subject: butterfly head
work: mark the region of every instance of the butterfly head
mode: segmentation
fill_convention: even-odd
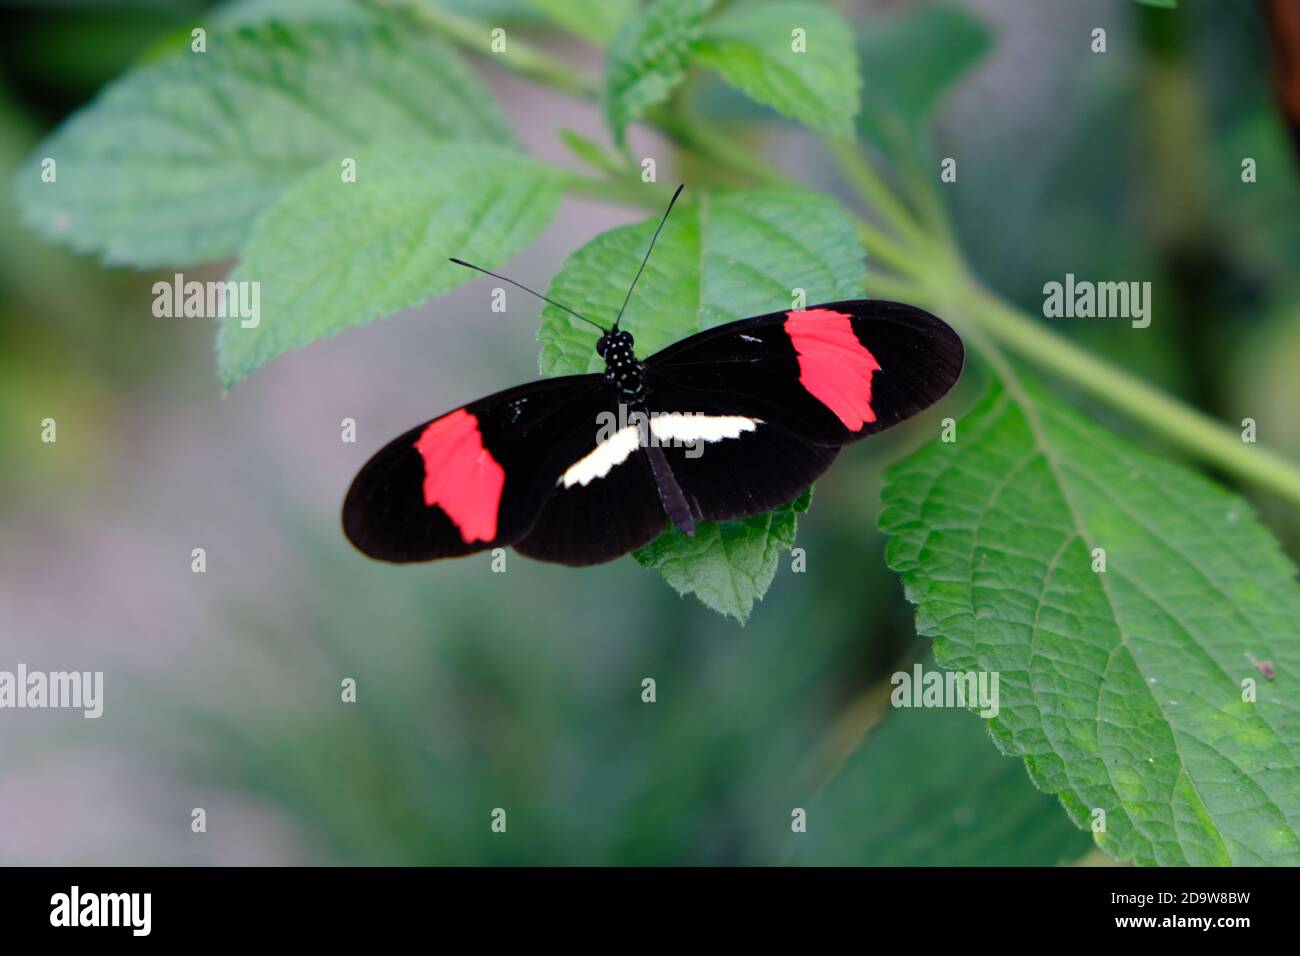
[[[618,330],[609,332],[601,336],[596,345],[596,351],[606,362],[606,378],[618,386],[625,396],[630,398],[640,396],[643,390],[644,370],[633,351],[633,336],[625,331]]]
[[[597,354],[606,360],[607,364],[615,357],[621,357],[632,358],[633,337],[630,333],[620,330],[608,331],[600,337],[596,344]]]

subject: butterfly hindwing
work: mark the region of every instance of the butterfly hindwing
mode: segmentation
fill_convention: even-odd
[[[795,499],[830,467],[840,451],[838,447],[807,442],[779,425],[761,421],[753,429],[736,436],[709,441],[698,441],[693,445],[670,446],[664,449],[674,476],[681,488],[696,520],[733,520],[768,512]]]
[[[663,531],[667,520],[643,449],[638,446],[632,448],[603,474],[595,475],[588,471],[567,485],[562,475],[528,534],[514,545],[519,553],[532,558],[575,566],[589,565],[611,560],[646,544]],[[588,454],[601,455],[594,447]],[[614,453],[621,456],[621,448]]]

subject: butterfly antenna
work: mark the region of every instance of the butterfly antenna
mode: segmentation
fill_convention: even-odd
[[[674,204],[684,187],[682,183],[674,193],[656,230],[639,269],[632,283],[629,288],[623,304],[614,323],[613,330],[617,330],[623,313],[629,303],[632,292],[643,271],[660,233]]]
[[[577,318],[594,326],[604,332],[610,332],[605,326],[578,313],[574,310],[509,278],[490,271],[457,258],[452,257],[448,260],[455,264],[466,267],[509,283],[526,292],[564,311]]]

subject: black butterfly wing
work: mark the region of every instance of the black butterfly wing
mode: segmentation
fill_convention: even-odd
[[[734,519],[762,513],[793,500],[832,464],[841,446],[894,425],[929,406],[948,392],[960,374],[965,350],[953,329],[928,312],[899,303],[862,300],[831,303],[802,310],[776,313],[712,328],[673,345],[647,359],[647,406],[657,414],[650,431],[668,442],[664,452],[693,518],[700,520]]]
[[[342,519],[345,535],[364,554],[384,561],[409,562],[461,556],[490,548],[513,544],[528,533],[557,487],[557,479],[567,466],[591,450],[600,413],[615,406],[616,396],[601,374],[547,379],[494,394],[415,427],[383,447],[358,473],[344,501]]]
[[[656,353],[646,361],[651,407],[670,395],[675,403],[694,399],[715,408],[722,399],[733,412],[761,419],[811,443],[839,446],[876,433],[920,412],[946,394],[961,373],[965,353],[960,338],[946,323],[926,311],[904,304],[879,300],[852,300],[769,314],[705,330]]]
[[[515,544],[515,551],[532,558],[574,566],[585,566],[612,560],[650,542],[665,529],[667,520],[644,449],[636,447],[610,468],[608,472],[584,484],[576,482],[566,485],[562,477],[527,535]],[[601,450],[588,453],[601,455]]]
[[[650,427],[659,439],[670,469],[695,520],[732,520],[770,511],[795,499],[830,467],[839,453],[839,446],[812,442],[772,421],[739,415],[716,406],[710,409],[696,398],[681,396],[663,401],[663,406],[690,410],[679,417],[669,413],[660,415]],[[719,429],[714,423],[733,423]],[[664,428],[664,421],[672,422],[672,428]]]

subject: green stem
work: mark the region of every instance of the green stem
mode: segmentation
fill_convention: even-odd
[[[506,51],[499,53],[492,52],[490,28],[481,22],[447,11],[429,0],[358,0],[361,4],[403,15],[423,29],[441,35],[500,66],[555,90],[598,102],[602,93],[600,83],[578,72],[567,62],[512,36],[508,37]],[[651,111],[647,118],[676,143],[725,166],[760,184],[789,184],[792,180],[752,151],[715,132],[705,125],[662,107]]]
[[[935,245],[934,239],[922,230],[913,214],[896,199],[888,186],[862,154],[860,145],[824,137],[823,144],[845,177],[858,191],[865,203],[879,214],[883,222],[887,225],[905,242],[919,249],[929,248]]]
[[[923,227],[939,238],[941,244],[950,249],[956,249],[958,245],[953,226],[933,174],[928,172],[918,163],[908,163],[901,174],[905,180],[903,186],[912,194]]]
[[[1242,442],[1238,433],[1103,360],[1097,358],[982,287],[965,270],[951,241],[951,231],[945,226],[938,239],[928,234],[890,194],[881,178],[856,148],[829,140],[826,146],[843,172],[870,205],[917,251],[891,246],[887,238],[863,232],[864,246],[894,267],[906,278],[872,277],[867,284],[871,292],[966,315],[981,348],[987,351],[1003,346],[1038,367],[1047,370],[1129,417],[1193,456],[1274,493],[1295,506],[1300,506],[1300,465],[1258,445]]]
[[[893,275],[869,271],[866,277],[866,291],[871,298],[891,299],[912,304],[925,304],[928,290],[923,286],[909,280],[899,278]]]
[[[1042,325],[1013,306],[983,290],[974,288],[966,306],[957,305],[998,343],[1036,365],[1055,374],[1200,459],[1274,493],[1294,506],[1300,506],[1300,465],[1258,445],[1243,442],[1239,434],[1118,368],[1092,355]]]
[[[936,178],[933,172],[933,158],[927,145],[907,123],[896,117],[886,123],[882,131],[885,141],[883,148],[894,156],[891,166],[898,172],[901,188],[911,196],[922,227],[937,236],[946,244],[955,248],[956,242],[943,200],[936,185]]]
[[[912,276],[919,263],[923,261],[921,257],[899,246],[895,240],[881,232],[875,225],[864,219],[858,218],[857,223],[860,240],[868,253],[902,274]]]
[[[706,125],[659,107],[650,111],[647,118],[680,145],[693,150],[703,157],[725,165],[747,178],[764,185],[792,185],[794,180],[764,160],[753,150],[723,135]]]
[[[576,71],[569,62],[519,40],[513,32],[506,37],[505,49],[501,52],[491,50],[491,28],[481,22],[450,12],[430,0],[359,0],[363,4],[406,16],[419,26],[442,35],[491,61],[553,89],[585,98],[599,98],[601,86],[594,80]]]

